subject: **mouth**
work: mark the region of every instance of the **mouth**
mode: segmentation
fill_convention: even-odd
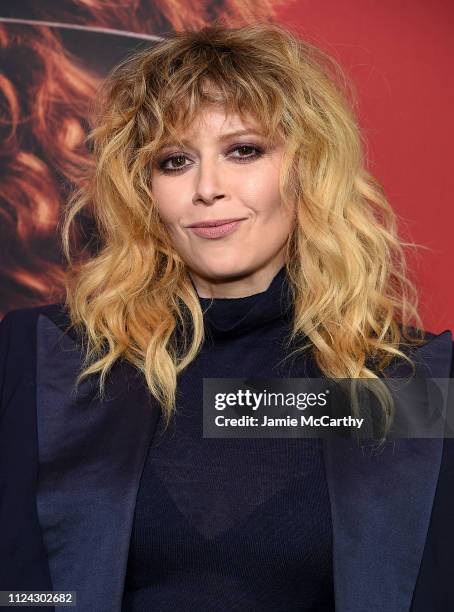
[[[202,225],[201,223],[191,225],[189,228],[192,232],[201,237],[211,239],[221,238],[235,231],[246,218],[239,219],[225,220],[213,222],[206,222]]]
[[[215,227],[242,220],[245,218],[228,218],[226,219],[214,220],[209,220],[197,222],[187,226],[187,227],[191,228],[198,227]]]

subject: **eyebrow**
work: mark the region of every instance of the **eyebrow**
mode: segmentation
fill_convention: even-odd
[[[217,139],[220,141],[224,141],[232,137],[244,135],[254,135],[263,136],[263,133],[258,131],[254,129],[241,129],[243,130],[238,130],[231,132],[223,134]],[[163,149],[172,146],[177,143],[169,140],[164,142],[159,149]],[[185,145],[190,145],[190,141],[183,139],[180,141]]]

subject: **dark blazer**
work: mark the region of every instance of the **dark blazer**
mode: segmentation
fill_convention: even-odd
[[[83,356],[74,336],[62,333],[69,322],[60,304],[10,311],[0,324],[0,374],[1,396],[0,444],[0,590],[56,590],[77,592],[77,610],[85,612],[120,612],[136,496],[148,446],[158,421],[158,409],[132,365],[116,362],[107,383],[107,397],[102,401],[96,396],[96,382],[82,382],[77,399],[70,391]],[[380,454],[369,455],[350,439],[326,439],[323,443],[333,522],[333,552],[336,612],[446,612],[454,609],[454,439],[432,439],[400,439],[388,442]],[[452,333],[448,330],[434,336],[412,356],[417,362],[418,376],[445,379],[443,393],[448,389],[448,377],[452,377]],[[411,372],[403,365],[391,375],[406,376]]]

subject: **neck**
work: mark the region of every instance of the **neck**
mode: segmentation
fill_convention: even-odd
[[[199,297],[203,312],[205,325],[214,337],[225,338],[242,335],[247,335],[260,328],[269,328],[269,326],[279,325],[285,321],[285,325],[290,323],[293,302],[285,266],[283,266],[274,277],[267,289],[252,295],[234,299],[230,298],[215,298],[215,299]]]
[[[191,270],[189,273],[191,280],[200,298],[238,298],[251,296],[263,292],[267,290],[276,274],[286,265],[280,258],[275,260],[270,264],[251,273],[247,272],[239,275],[228,278],[215,279],[202,276]]]

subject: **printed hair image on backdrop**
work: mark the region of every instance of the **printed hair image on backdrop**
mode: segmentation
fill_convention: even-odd
[[[265,382],[356,380],[381,384],[402,379],[437,382],[444,412],[452,401],[453,345],[451,329],[439,333],[422,323],[419,285],[413,278],[410,251],[415,245],[402,236],[399,216],[368,162],[354,85],[334,57],[275,19],[272,4],[220,3],[209,26],[209,5],[196,9],[135,1],[128,10],[99,2],[43,3],[3,11],[1,30],[4,55],[1,80],[4,148],[2,215],[6,248],[2,269],[4,315],[0,327],[0,602],[36,601],[41,609],[61,610],[69,604],[82,611],[199,610],[411,611],[451,609],[454,604],[452,581],[454,444],[448,427],[435,437],[405,435],[388,439],[395,424],[393,407],[378,393],[377,414],[383,428],[379,447],[372,438],[361,444],[333,422],[329,432],[282,434],[259,413],[236,408],[230,414],[248,416],[245,431],[239,418],[230,419],[233,434],[206,436],[205,422],[213,414],[205,390],[248,381]],[[115,51],[96,55],[100,39],[112,41]]]
[[[212,5],[208,2],[200,3],[196,7],[184,2],[91,2],[64,0],[58,3],[50,1],[38,2],[3,3],[0,9],[0,31],[2,51],[0,70],[2,160],[1,227],[1,240],[4,247],[0,261],[0,281],[2,285],[0,308],[1,316],[14,307],[28,306],[61,298],[64,294],[63,260],[57,239],[57,226],[62,206],[70,190],[80,179],[80,164],[88,158],[85,140],[90,104],[100,80],[117,63],[134,49],[159,39],[159,33],[171,29],[204,26],[211,18],[222,17],[232,26],[240,19],[250,20],[271,18],[278,3],[240,1],[222,2]],[[91,236],[92,219],[87,217],[85,234]],[[86,240],[87,249],[92,252],[94,238]]]

